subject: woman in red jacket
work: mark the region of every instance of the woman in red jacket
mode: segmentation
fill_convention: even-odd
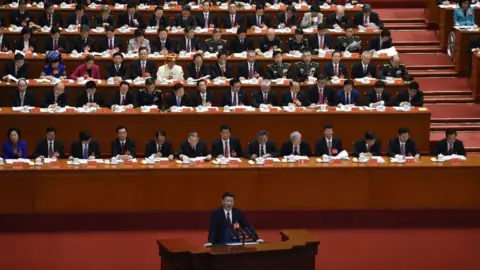
[[[94,56],[92,55],[87,55],[85,59],[85,63],[78,66],[76,69],[70,76],[71,79],[76,79],[80,77],[82,77],[86,79],[87,80],[97,79],[101,79],[100,70],[99,66],[94,64]]]

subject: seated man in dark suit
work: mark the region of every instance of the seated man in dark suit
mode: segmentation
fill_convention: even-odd
[[[240,142],[237,138],[231,137],[231,128],[225,124],[220,127],[220,137],[212,142],[212,157],[223,157],[228,158],[232,157],[236,158],[243,157],[243,153],[242,148]]]
[[[290,83],[290,89],[282,94],[280,104],[282,106],[288,106],[292,105],[296,107],[309,106],[310,104],[309,100],[303,92],[301,92],[299,82],[298,82],[291,80]]]
[[[279,28],[283,28],[288,27],[290,28],[297,25],[298,24],[296,10],[294,6],[292,5],[288,5],[285,11],[286,12],[279,13],[276,17],[276,23],[275,25]]]
[[[321,156],[326,155],[331,156],[335,156],[338,154],[343,151],[342,143],[340,139],[336,137],[333,137],[333,126],[328,124],[323,127],[324,137],[320,139],[316,142],[315,149],[315,156]]]
[[[178,53],[182,51],[184,51],[187,53],[195,52],[201,50],[202,48],[200,41],[195,35],[194,28],[193,28],[188,27],[184,29],[185,36],[181,38],[177,42],[177,47],[176,52]]]
[[[380,19],[378,13],[372,11],[371,8],[370,4],[364,4],[362,8],[362,12],[359,12],[355,14],[353,21],[354,23],[357,27],[362,26],[366,28],[373,26],[376,28],[382,29],[383,27],[383,23]]]
[[[354,81],[349,79],[344,81],[344,87],[338,91],[337,90],[336,100],[337,104],[350,105],[360,106],[360,95],[358,91],[359,90],[354,89]]]
[[[64,158],[65,156],[64,146],[62,142],[56,139],[56,128],[52,127],[47,127],[46,132],[46,138],[41,140],[37,143],[36,147],[32,155],[34,159],[35,158]]]
[[[256,61],[256,52],[254,51],[248,51],[247,54],[247,62],[238,65],[238,72],[237,76],[242,79],[251,79],[261,77],[263,73],[262,70],[262,64]]]
[[[53,89],[49,90],[48,89],[45,93],[43,107],[46,108],[52,105],[55,105],[60,107],[64,107],[69,105],[67,96],[64,84],[60,82],[54,85]]]
[[[196,54],[195,54],[193,58],[193,62],[192,62],[187,65],[187,69],[185,75],[185,79],[191,78],[195,79],[199,79],[208,75],[209,75],[209,71],[206,64],[204,64],[202,54],[198,53]]]
[[[256,5],[256,7],[255,14],[251,14],[247,16],[247,29],[256,27],[263,28],[267,27],[267,28],[271,27],[270,21],[270,17],[269,16],[264,14],[264,6],[262,5]]]
[[[210,70],[211,79],[220,78],[225,78],[223,79],[229,78],[233,78],[232,67],[231,63],[227,63],[227,52],[223,51],[217,54],[217,58],[218,60],[212,64],[211,63]]]
[[[176,15],[175,18],[175,25],[176,27],[187,28],[187,27],[191,28],[195,28],[197,25],[195,17],[191,14],[191,6],[189,5],[184,5],[181,13]]]
[[[117,52],[113,54],[113,62],[109,64],[106,68],[107,68],[106,76],[105,77],[106,79],[110,78],[114,78],[115,82],[120,82],[128,78],[128,71],[126,66],[123,62],[123,56],[121,52]]]
[[[445,138],[439,141],[436,146],[435,150],[433,154],[434,155],[436,156],[441,154],[445,156],[446,155],[454,155],[452,154],[466,156],[466,152],[462,141],[457,139],[457,134],[456,130],[452,129],[447,129],[445,132]]]
[[[10,38],[9,38],[5,35],[4,34],[5,29],[4,28],[4,23],[1,19],[0,22],[0,37],[2,37],[0,40],[0,51],[2,52],[6,52],[10,51],[14,49],[14,44],[11,43]]]
[[[96,39],[93,39],[95,38],[89,36],[90,27],[87,25],[82,25],[80,31],[80,35],[75,37],[73,41],[73,46],[72,50],[76,50],[79,53],[85,53],[94,52],[96,49]]]
[[[338,5],[336,7],[335,13],[330,14],[326,17],[325,22],[326,26],[330,29],[337,28],[344,28],[350,21],[349,17],[345,14],[344,6]]]
[[[236,37],[233,38],[230,42],[229,50],[233,53],[240,53],[246,51],[252,50],[256,49],[254,47],[253,40],[251,37],[247,37],[246,34],[246,29],[241,27],[239,28],[238,28]]]
[[[10,23],[17,26],[29,26],[30,22],[34,21],[33,15],[27,9],[27,2],[22,0],[18,1],[18,9],[13,11],[10,11]]]
[[[332,77],[347,78],[348,76],[347,72],[347,68],[345,64],[341,62],[341,57],[342,53],[338,51],[335,51],[332,55],[332,60],[331,62],[327,62],[324,67],[324,74],[328,77]]]
[[[137,102],[135,96],[131,93],[129,91],[129,83],[125,81],[121,81],[119,87],[119,91],[114,93],[111,97],[108,104],[109,107],[113,107],[114,105],[135,107],[137,106]]]
[[[420,158],[420,154],[417,148],[415,141],[409,137],[409,130],[406,128],[399,128],[397,137],[392,139],[388,143],[388,150],[387,155],[391,157],[395,157],[396,155],[400,155],[405,157],[408,156],[412,156],[416,159]]]
[[[376,51],[386,49],[388,49],[392,47],[392,39],[390,31],[386,29],[383,29],[380,35],[381,36],[376,36],[372,38],[373,39],[369,42],[369,46],[368,50],[370,51],[374,50]]]
[[[414,107],[423,107],[424,101],[424,97],[423,93],[420,89],[419,91],[419,86],[418,82],[414,81],[408,85],[408,90],[398,93],[397,98],[397,102],[398,106],[410,105]]]
[[[279,152],[274,142],[268,139],[268,133],[262,130],[257,133],[257,139],[249,143],[246,155],[246,158],[254,160],[257,158],[262,158],[277,157],[279,156]]]
[[[309,156],[307,157],[313,156],[310,146],[308,142],[302,141],[302,136],[300,132],[296,131],[290,134],[290,140],[283,143],[282,148],[281,146],[280,156],[287,156],[291,155],[302,156]]]
[[[111,149],[112,157],[117,157],[118,159],[127,160],[134,159],[136,156],[135,141],[127,137],[127,127],[123,126],[118,126],[116,129],[116,134],[117,138],[111,143]]]
[[[178,156],[178,158],[182,160],[187,158],[206,157],[205,161],[206,160],[211,160],[212,156],[208,151],[206,143],[201,140],[200,140],[199,136],[197,132],[192,132],[188,134],[188,139],[184,141],[180,144],[180,148]]]
[[[362,54],[361,58],[362,60],[352,65],[352,77],[355,78],[362,78],[367,77],[376,78],[377,76],[377,68],[375,64],[371,63],[371,58],[372,56],[370,52],[366,51],[365,50]]]
[[[263,79],[261,83],[261,89],[257,91],[252,94],[252,106],[256,108],[259,108],[261,104],[269,105],[274,106],[278,106],[277,98],[274,91],[272,90],[271,89],[271,81],[267,79]]]
[[[241,89],[241,84],[239,80],[235,78],[231,80],[230,81],[230,89],[227,91],[223,93],[221,100],[221,106],[237,106],[248,105],[248,99],[246,93],[242,90]]]
[[[47,51],[57,50],[63,53],[68,53],[69,51],[66,38],[60,35],[60,29],[55,26],[53,26],[50,31],[50,36],[45,37],[45,45],[44,50]]]
[[[233,208],[235,197],[233,193],[226,192],[222,196],[222,207],[215,210],[211,214],[208,238],[208,243],[205,244],[206,247],[214,245],[232,243],[237,242],[241,242],[243,232],[249,235],[252,241],[263,242],[263,240],[259,238],[254,229],[249,224],[244,216],[242,211],[236,208]],[[242,232],[238,231],[242,229]]]
[[[157,32],[157,36],[153,41],[151,45],[151,50],[154,52],[158,52],[164,54],[172,53],[174,50],[173,42],[172,41],[168,36],[168,32],[166,28],[160,27]]]
[[[23,55],[19,53],[16,53],[14,57],[13,61],[10,61],[6,64],[5,69],[5,75],[2,80],[7,80],[7,75],[10,75],[18,79],[21,78],[28,78],[28,64],[27,64]]]
[[[88,131],[81,131],[79,134],[79,140],[72,143],[71,148],[71,152],[70,159],[76,158],[83,159],[100,159],[101,155],[100,146],[98,142],[92,139],[92,134]]]
[[[167,135],[165,131],[159,131],[155,133],[155,139],[153,139],[147,142],[145,146],[145,150],[144,157],[147,158],[152,156],[158,158],[168,158],[169,160],[173,160],[174,158],[174,154],[172,144],[170,141],[168,141],[166,137]]]
[[[158,5],[155,9],[154,13],[151,16],[149,22],[149,26],[155,27],[164,28],[168,27],[170,23],[168,17],[164,16],[164,12],[163,7],[164,6]]]
[[[56,26],[57,28],[60,27],[64,27],[63,23],[62,18],[60,13],[55,13],[55,8],[53,3],[45,2],[44,7],[45,12],[44,13],[40,18],[39,22],[39,26],[41,27],[48,26],[46,27],[51,27]]]
[[[381,156],[382,151],[380,139],[377,139],[374,133],[369,131],[365,133],[364,139],[359,140],[354,143],[353,150],[353,156],[358,157],[362,155],[369,157],[374,156]]]
[[[102,40],[99,45],[99,51],[102,52],[106,51],[115,52],[123,52],[124,48],[121,40],[114,35],[115,28],[113,26],[109,26],[107,27],[106,28],[106,34],[105,38],[102,38]]]
[[[85,13],[85,8],[82,4],[78,4],[75,8],[75,12],[74,13],[70,13],[67,18],[67,22],[66,27],[70,26],[71,25],[85,25],[90,26],[90,20],[89,15]]]
[[[95,23],[96,27],[100,27],[105,28],[110,27],[114,27],[117,25],[114,23],[114,19],[112,15],[111,16],[111,11],[109,7],[106,5],[104,5],[100,11],[100,15],[99,13],[95,18]],[[91,0],[86,0],[89,1]]]
[[[326,24],[320,23],[317,26],[317,35],[314,34],[310,35],[309,40],[309,47],[311,50],[318,51],[319,49],[326,50],[333,48],[333,37],[329,34],[327,33],[327,29],[325,25]]]
[[[202,4],[202,12],[198,12],[195,16],[197,25],[200,27],[205,28],[218,28],[217,17],[214,13],[210,12],[211,5],[210,1],[203,1]]]
[[[86,90],[87,91],[82,92],[78,97],[76,104],[76,107],[82,107],[86,105],[86,106],[91,107],[103,107],[104,105],[104,99],[102,94],[101,93],[97,93],[96,89],[96,85],[95,81],[89,81],[85,84]]]
[[[141,29],[145,28],[145,24],[141,13],[136,11],[136,7],[135,3],[128,3],[127,6],[127,11],[119,15],[118,20],[117,28],[123,27],[124,25]]]
[[[157,74],[156,64],[154,60],[152,60],[148,59],[148,49],[145,47],[141,47],[139,50],[139,59],[137,60],[132,61],[130,65],[130,76],[133,80],[139,77],[144,78],[149,77],[151,77],[156,80]]]
[[[230,2],[228,8],[228,13],[224,14],[221,19],[221,24],[222,28],[227,29],[234,28],[245,27],[245,21],[243,16],[237,12],[237,6],[235,2]]]
[[[207,85],[206,81],[202,79],[202,80],[197,81],[197,87],[198,91],[197,92],[192,98],[192,106],[202,106],[206,107],[211,106],[215,106],[216,102],[214,101],[214,97],[212,93],[208,91],[207,90]]]
[[[17,83],[17,89],[16,89],[11,92],[11,107],[28,106],[35,106],[35,98],[34,94],[28,91],[27,90],[28,84],[25,79],[19,79]]]
[[[176,106],[176,107],[191,106],[191,102],[189,98],[185,92],[183,85],[180,83],[178,83],[174,85],[173,90],[174,92],[168,95],[167,94],[166,100],[167,108],[170,108]]]
[[[384,90],[386,84],[382,81],[376,81],[374,85],[374,89],[366,93],[366,101],[365,105],[369,106],[376,107],[380,105],[388,106],[392,106],[394,104],[394,100],[389,92]]]
[[[327,77],[323,74],[317,75],[317,84],[311,86],[307,89],[307,93],[309,100],[311,106],[315,105],[326,104],[330,106],[336,106],[335,95],[335,91],[333,87],[327,85],[328,81]]]

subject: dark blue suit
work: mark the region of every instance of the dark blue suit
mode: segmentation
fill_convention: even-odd
[[[353,88],[350,94],[350,103],[348,104],[354,104],[352,105],[360,106],[360,96],[358,90],[354,89]],[[341,89],[337,91],[336,99],[337,103],[338,104],[342,104],[347,105],[346,102],[345,90],[343,89]]]
[[[257,235],[253,229],[246,220],[241,210],[234,208],[231,211],[231,219],[232,223],[231,225],[227,219],[223,207],[213,210],[211,216],[210,225],[208,238],[208,242],[214,244],[223,244],[231,242],[239,242],[241,238],[234,230],[232,224],[237,223],[249,233],[254,241],[259,239]]]
[[[21,153],[21,155],[15,154],[14,155],[13,147],[12,143],[9,141],[7,141],[3,143],[2,148],[2,157],[5,159],[27,158],[28,158],[27,148],[27,144],[26,141],[18,141],[17,146],[17,153]]]

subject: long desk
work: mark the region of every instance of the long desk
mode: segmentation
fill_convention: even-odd
[[[134,213],[180,211],[209,211],[218,206],[220,194],[228,190],[234,192],[238,198],[237,206],[246,211],[278,210],[397,210],[480,209],[480,157],[469,156],[468,160],[455,164],[450,162],[432,163],[429,157],[423,157],[416,164],[393,164],[388,162],[384,164],[361,164],[345,161],[340,164],[317,164],[313,158],[305,165],[285,163],[263,166],[249,165],[244,161],[238,165],[223,166],[206,163],[202,165],[180,165],[173,163],[166,165],[97,165],[92,167],[67,165],[61,160],[58,168],[27,166],[20,169],[7,165],[0,166],[0,214],[63,213]]]
[[[438,33],[440,42],[440,45],[444,51],[447,49],[448,42],[448,38],[450,33],[453,29],[454,24],[453,19],[454,8],[441,8],[437,7],[439,10],[439,29]],[[475,14],[475,18],[477,18],[477,25],[479,21],[478,18],[480,18],[480,8],[475,8],[474,10]]]
[[[473,96],[476,102],[476,103],[480,102],[480,55],[477,51],[477,53],[472,54],[472,72],[470,78],[470,88],[471,86]]]
[[[36,104],[40,107],[43,103],[45,90],[51,90],[52,84],[38,83],[31,79],[28,90],[34,92]],[[69,83],[66,85],[69,104],[74,105],[79,95],[85,91],[85,85],[75,83],[71,84]],[[0,82],[3,91],[0,91],[0,106],[6,107],[11,106],[10,95],[17,85]],[[106,102],[117,92],[119,88],[118,84],[110,85],[104,79],[101,84],[97,84],[97,91],[103,95]],[[208,90],[213,93],[215,104],[220,104],[222,94],[230,88],[229,83],[221,84],[208,83]],[[373,89],[374,81],[364,84],[356,81],[356,88],[360,93],[360,100],[363,105],[366,101],[365,96],[367,92]],[[397,81],[393,84],[387,84],[385,89],[391,93],[393,98],[400,92],[408,88],[401,81]],[[277,102],[279,102],[283,92],[289,90],[289,81],[282,84],[272,84],[272,89],[276,94]],[[242,89],[247,93],[249,102],[252,94],[260,89],[259,84],[242,84]],[[163,101],[165,101],[166,95],[173,92],[173,84],[169,84],[163,85],[161,84],[156,88],[162,91]],[[184,82],[186,92],[188,96],[194,96],[197,91],[196,84],[189,84]],[[139,88],[144,88],[144,85],[139,85],[131,84],[131,90],[135,97],[138,93]],[[301,90],[306,91],[308,87],[313,84],[301,83]],[[344,86],[340,83],[330,85],[336,89],[340,89]]]
[[[472,54],[470,49],[470,45],[471,41],[474,37],[480,36],[480,31],[475,31],[455,30],[455,48],[454,59],[455,69],[460,75],[464,76],[468,76],[471,70],[470,62]]]
[[[156,131],[165,130],[177,151],[180,143],[187,138],[188,133],[194,131],[198,132],[201,138],[210,146],[211,141],[219,137],[219,127],[223,124],[229,124],[232,128],[233,136],[239,138],[245,150],[248,143],[256,138],[256,133],[260,130],[268,131],[272,140],[280,147],[283,142],[288,140],[290,133],[297,130],[302,133],[302,138],[314,147],[315,143],[322,135],[322,129],[325,124],[333,124],[336,136],[342,139],[344,147],[347,151],[352,151],[352,145],[354,141],[363,138],[365,131],[373,130],[382,141],[382,148],[386,153],[388,140],[396,136],[399,127],[409,127],[411,136],[416,140],[419,150],[423,153],[428,153],[429,145],[429,134],[431,113],[427,110],[420,111],[416,108],[409,112],[399,112],[389,108],[384,112],[361,111],[351,112],[337,112],[334,107],[324,113],[307,110],[302,112],[275,112],[263,113],[258,111],[254,112],[225,112],[221,111],[201,113],[192,112],[172,113],[141,113],[138,108],[132,112],[120,113],[115,113],[108,109],[94,113],[43,113],[37,112],[31,113],[13,112],[11,108],[3,108],[0,112],[0,134],[6,134],[9,127],[19,127],[22,131],[22,139],[27,141],[29,145],[28,150],[29,154],[33,153],[35,143],[45,136],[45,127],[52,126],[57,128],[58,138],[65,144],[66,152],[70,152],[70,144],[77,139],[80,130],[90,130],[102,147],[102,153],[110,153],[110,146],[115,137],[115,130],[118,125],[128,126],[129,136],[136,141],[137,153],[143,153],[146,141],[153,137]]]
[[[26,57],[29,68],[29,78],[38,78],[46,64],[44,54],[37,54],[36,56],[32,55]],[[79,57],[73,57],[70,55],[64,55],[63,57],[67,70],[67,75],[73,73],[77,66],[84,63],[85,56]],[[100,72],[104,77],[106,74],[107,66],[112,63],[112,56],[107,57],[95,56],[95,62],[100,68]],[[227,61],[232,64],[232,71],[234,75],[237,74],[238,65],[247,61],[247,58],[230,56]],[[347,65],[347,71],[349,75],[351,72],[351,67],[354,63],[359,62],[361,58],[359,54],[352,54],[352,56],[347,58],[343,57],[342,61]],[[323,74],[324,66],[327,62],[331,62],[331,54],[328,54],[324,57],[313,57],[312,61],[319,63],[321,72]],[[184,73],[186,73],[188,64],[192,62],[193,56],[188,57],[181,57],[177,58],[176,64],[182,66]],[[376,64],[378,68],[389,62],[389,58],[385,55],[372,58],[372,63]],[[263,72],[267,72],[267,67],[269,64],[273,64],[273,59],[261,56],[257,56],[257,59],[262,65]],[[13,59],[13,54],[0,54],[0,65],[4,66]],[[302,60],[301,57],[288,56],[284,55],[284,62],[293,64]],[[162,65],[165,64],[165,57],[155,57],[152,55],[149,59],[156,61],[156,69]],[[217,61],[217,57],[215,55],[214,57],[204,58],[204,63],[209,66]],[[124,62],[128,67],[132,61],[139,58],[135,56],[130,58],[124,58]]]

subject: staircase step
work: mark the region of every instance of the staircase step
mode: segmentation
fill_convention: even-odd
[[[382,22],[383,20],[384,24],[386,23],[425,23],[425,18],[411,18],[405,17],[407,18],[382,18]]]
[[[407,22],[403,23],[384,23],[384,27],[385,29],[394,30],[425,30],[427,29],[427,25],[423,22],[417,22],[419,23],[411,22]]]
[[[447,69],[449,70],[437,70],[434,69],[430,70],[415,70],[409,71],[409,74],[415,77],[453,77],[457,75],[457,73],[456,71],[452,69],[453,70]]]
[[[431,121],[432,125],[434,123],[444,124],[461,123],[473,123],[480,122],[480,118],[432,118]]]
[[[472,91],[470,90],[423,90],[424,96],[430,96],[447,95],[466,96],[470,96],[472,95]]]
[[[420,70],[418,71],[425,70],[423,71],[436,70],[442,70],[440,71],[447,70],[452,70],[454,69],[454,65],[453,64],[443,65],[431,65],[421,64],[419,65],[406,65],[406,67],[409,72],[411,71]]]
[[[480,123],[458,123],[454,124],[438,123],[432,123],[430,127],[431,132],[432,131],[444,131],[449,128],[454,129],[458,131],[480,131]]]
[[[436,95],[434,96],[425,96],[424,99],[425,103],[470,103],[474,102],[474,100],[472,96],[464,95]]]
[[[395,49],[400,53],[437,53],[442,52],[442,49],[440,45],[427,45],[409,46],[399,45],[395,45]]]

